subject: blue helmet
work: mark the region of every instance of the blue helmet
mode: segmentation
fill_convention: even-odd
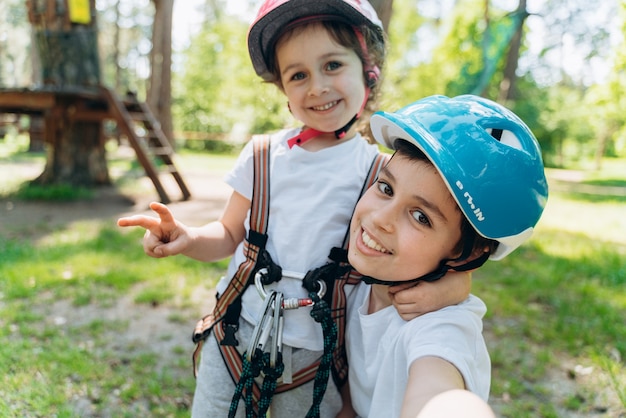
[[[530,130],[520,118],[504,107],[490,100],[472,95],[463,95],[457,97],[433,96],[417,101],[395,112],[375,112],[370,122],[373,135],[378,142],[392,149],[395,139],[402,139],[416,146],[425,153],[437,169],[466,218],[480,235],[499,242],[498,248],[489,258],[496,260],[503,258],[529,238],[544,209],[549,194],[539,144]]]

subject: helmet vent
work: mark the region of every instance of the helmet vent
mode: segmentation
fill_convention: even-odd
[[[503,130],[501,129],[492,128],[490,133],[496,140],[500,141],[503,133]]]
[[[487,132],[494,138],[503,144],[519,150],[523,150],[522,144],[514,133],[510,131],[496,128],[486,128]]]

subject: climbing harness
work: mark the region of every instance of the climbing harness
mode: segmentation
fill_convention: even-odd
[[[269,135],[253,137],[254,159],[254,184],[249,221],[250,229],[244,244],[245,261],[241,264],[225,290],[218,296],[213,312],[200,320],[195,327],[192,339],[196,346],[193,356],[194,376],[197,376],[198,357],[203,344],[212,330],[217,340],[223,359],[236,386],[231,405],[229,416],[234,416],[241,398],[246,406],[246,417],[264,416],[271,402],[273,394],[287,391],[314,380],[313,401],[306,418],[319,417],[319,409],[331,372],[336,385],[340,388],[347,379],[347,362],[344,343],[346,295],[343,288],[347,284],[358,284],[360,277],[347,262],[348,229],[345,235],[342,248],[333,248],[329,256],[330,262],[309,272],[302,278],[303,286],[308,292],[308,298],[286,298],[282,293],[271,290],[267,291],[264,287],[290,275],[273,262],[265,247],[269,212],[269,162],[270,146]],[[312,307],[310,314],[322,327],[324,342],[324,350],[320,360],[292,374],[291,382],[278,382],[285,368],[282,359],[282,331],[284,320],[283,313],[285,309],[296,309],[302,307]],[[238,329],[242,295],[249,285],[255,285],[260,296],[265,301],[263,315],[256,325],[249,345],[243,356],[237,349],[238,343],[235,334]],[[378,154],[374,159],[361,191],[361,196],[377,177],[379,172],[390,156],[386,154]],[[255,379],[262,375],[263,381],[260,386]]]
[[[264,416],[268,409],[277,386],[277,381],[281,376],[284,370],[284,365],[282,361],[282,336],[284,324],[283,310],[288,309],[297,309],[301,307],[312,306],[317,302],[312,298],[293,298],[285,299],[282,293],[272,290],[266,291],[263,284],[263,278],[269,271],[264,267],[255,274],[255,285],[260,296],[265,302],[261,318],[255,327],[247,349],[243,357],[243,372],[236,386],[229,413],[234,418],[240,398],[243,396],[247,411],[253,411],[253,398],[251,388],[255,378],[262,374],[263,380],[260,397],[258,404],[258,416]],[[318,280],[317,301],[325,295],[327,287],[325,282]],[[266,348],[269,340],[269,350]]]
[[[313,306],[314,302],[312,298],[308,297],[309,298],[291,298],[283,300],[282,305],[283,309],[295,309],[308,306]],[[263,268],[256,273],[254,282],[260,297],[264,300],[267,298],[268,292],[265,290],[262,278],[267,274],[267,269]],[[317,295],[320,299],[325,295],[327,288],[326,282],[319,280],[317,282],[318,289]],[[304,277],[297,277],[293,275],[284,274],[283,277],[293,278],[302,280]]]
[[[261,390],[261,396],[258,402],[258,416],[265,416],[277,385],[277,380],[282,374],[284,367],[282,360],[282,330],[284,325],[283,306],[284,297],[282,293],[273,290],[266,296],[262,317],[255,327],[248,348],[243,357],[243,372],[236,386],[229,412],[229,417],[235,416],[240,398],[244,398],[247,414],[253,416],[253,403],[252,388],[255,378],[263,374],[263,384]],[[268,353],[266,346],[271,336],[271,342]],[[260,276],[261,272],[257,272],[256,277]]]

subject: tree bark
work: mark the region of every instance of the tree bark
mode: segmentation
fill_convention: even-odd
[[[171,141],[173,137],[173,127],[171,109],[171,75],[172,53],[172,43],[171,39],[172,31],[173,5],[174,0],[153,0],[155,7],[155,14],[152,38],[153,47],[150,54],[151,72],[146,101],[151,110],[161,125],[161,128],[167,138]]]
[[[41,66],[41,77],[45,89],[54,92],[57,96],[55,107],[44,112],[45,127],[44,136],[47,147],[47,158],[44,170],[34,183],[45,185],[52,184],[68,184],[88,187],[110,183],[103,138],[102,120],[73,121],[72,115],[76,108],[77,100],[81,100],[79,92],[91,89],[97,91],[100,81],[100,68],[97,39],[97,28],[95,22],[95,0],[80,4],[89,9],[87,13],[88,21],[80,23],[73,22],[66,2],[47,1],[43,2],[27,1],[29,17],[34,29],[37,49]]]
[[[46,129],[54,132],[56,143],[47,147],[47,156],[45,169],[34,182],[42,185],[57,184],[68,184],[76,186],[93,186],[110,184],[104,145],[104,137],[101,123],[85,122],[71,122],[63,108],[60,108],[61,112],[51,112],[46,118]]]
[[[515,98],[516,79],[517,81],[516,70],[517,70],[524,27],[523,21],[513,36],[507,56],[502,80],[500,84],[498,97],[497,101],[500,103],[505,103]],[[525,20],[527,15],[526,6],[528,1],[524,0],[520,0],[518,6],[517,11],[524,14],[523,20]]]

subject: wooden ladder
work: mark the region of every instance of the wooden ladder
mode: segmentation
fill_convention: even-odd
[[[162,162],[166,171],[172,175],[182,192],[182,201],[190,198],[191,194],[173,161],[174,150],[170,142],[161,129],[160,124],[153,115],[146,103],[138,101],[135,95],[129,95],[123,100],[111,89],[102,86],[103,94],[107,101],[111,115],[116,122],[119,130],[126,135],[147,175],[154,185],[160,197],[162,203],[170,203],[171,201],[159,177],[159,170],[154,160]]]

